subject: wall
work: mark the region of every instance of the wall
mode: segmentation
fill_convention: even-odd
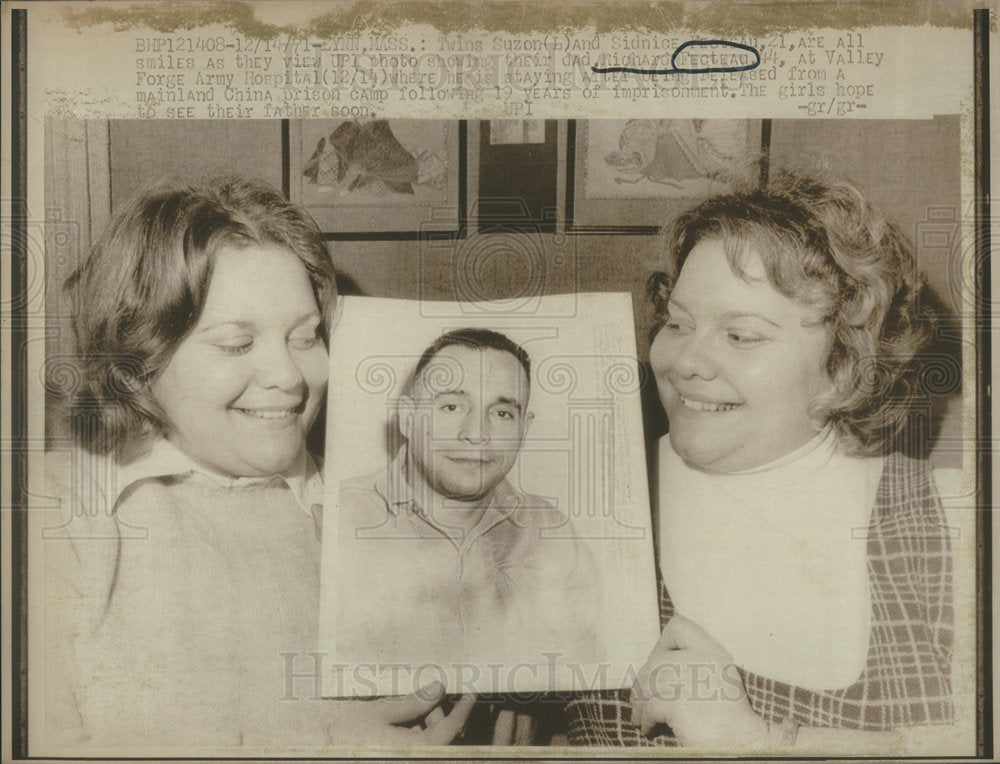
[[[948,257],[958,245],[957,238],[952,239],[949,247],[939,247],[935,239],[925,235],[928,228],[938,230],[953,229],[956,237],[960,208],[959,120],[957,115],[926,120],[870,121],[806,120],[774,122],[772,128],[772,166],[808,170],[821,169],[853,182],[882,207],[890,219],[900,225],[916,245],[919,265],[942,298],[953,308],[957,307]]]
[[[422,246],[417,242],[330,242],[333,261],[362,293],[374,296],[450,300],[462,296],[462,275],[473,258],[482,275],[476,289],[482,297],[502,298],[517,294],[536,274],[530,273],[531,253],[542,252],[546,265],[543,287],[547,294],[569,291],[630,291],[637,303],[643,302],[647,264],[656,258],[655,236],[573,236],[543,234],[482,237],[474,234],[450,247]],[[951,116],[919,121],[774,120],[771,132],[771,168],[823,170],[858,183],[918,244],[919,263],[945,301],[954,304],[946,250],[920,246],[920,226],[933,220],[940,224],[942,209],[956,222],[959,205],[959,118]],[[253,175],[281,188],[281,122],[263,121],[200,121],[196,122],[126,121],[110,123],[111,197],[113,206],[161,175],[192,179],[230,173]],[[641,351],[645,352],[649,313],[637,304],[636,317]],[[562,267],[552,264],[559,252],[567,257]],[[475,177],[471,178],[469,197],[475,198]],[[468,143],[473,155],[476,142],[472,135]],[[475,156],[471,156],[471,174],[475,176]],[[565,172],[563,156],[558,172]]]

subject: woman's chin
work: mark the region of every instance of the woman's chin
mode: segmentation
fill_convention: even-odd
[[[740,454],[733,451],[730,444],[704,443],[677,433],[670,432],[671,446],[675,452],[688,466],[707,471],[722,472],[731,472],[749,468],[741,463],[746,459]]]
[[[281,448],[270,452],[261,452],[247,456],[244,460],[248,477],[257,477],[274,475],[282,473],[289,469],[294,463],[299,454],[300,449]]]

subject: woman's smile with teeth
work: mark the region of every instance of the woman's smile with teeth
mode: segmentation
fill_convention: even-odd
[[[287,417],[295,413],[295,409],[270,410],[238,408],[236,410],[246,415],[257,418],[264,419],[279,419]]]
[[[696,410],[703,411],[709,411],[714,412],[731,410],[736,408],[741,404],[735,403],[719,403],[695,400],[679,395],[681,401],[685,407]]]

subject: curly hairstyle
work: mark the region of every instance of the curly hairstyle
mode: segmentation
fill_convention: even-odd
[[[305,266],[322,318],[321,333],[326,344],[336,296],[336,273],[320,231],[309,215],[266,184],[239,178],[220,178],[201,185],[160,184],[150,188],[119,210],[92,249],[87,260],[64,284],[77,306],[73,323],[81,382],[70,402],[71,426],[79,443],[93,452],[120,456],[142,436],[165,429],[165,419],[149,388],[202,313],[218,251],[227,246],[277,245],[293,252]]]
[[[826,366],[834,391],[813,402],[810,414],[818,422],[834,426],[845,452],[861,455],[881,454],[899,438],[918,395],[919,356],[935,337],[938,317],[930,301],[920,299],[927,286],[917,269],[913,248],[906,236],[850,183],[781,172],[765,186],[708,199],[681,214],[664,230],[662,270],[651,274],[647,284],[656,319],[651,336],[655,336],[666,322],[668,298],[688,255],[702,239],[723,239],[730,266],[738,276],[745,278],[742,265],[749,254],[760,256],[770,284],[781,294],[815,311],[828,329],[831,343]]]

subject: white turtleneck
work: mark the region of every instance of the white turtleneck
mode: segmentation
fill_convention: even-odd
[[[864,459],[845,456],[838,449],[836,435],[829,427],[800,448],[767,465],[736,473],[707,472],[686,464],[673,450],[668,434],[660,441],[660,563],[663,579],[677,612],[699,624],[732,654],[736,663],[751,672],[811,690],[836,690],[856,682],[864,666],[869,646],[871,611],[867,566],[867,529],[882,469],[882,457]]]

